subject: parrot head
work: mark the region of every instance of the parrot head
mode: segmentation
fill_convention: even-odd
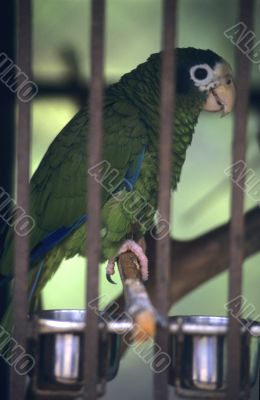
[[[190,48],[179,48],[177,51],[177,93],[184,94],[191,91],[194,92],[203,98],[203,110],[210,112],[216,112],[221,111],[223,117],[233,110],[235,99],[235,88],[232,76],[232,70],[230,66],[226,61],[211,50],[206,50]]]

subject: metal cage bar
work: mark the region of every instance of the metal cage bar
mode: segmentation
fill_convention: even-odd
[[[27,273],[29,257],[29,235],[22,236],[16,233],[15,238],[14,263],[14,274],[15,278],[13,298],[13,310],[14,332],[13,336],[20,346],[26,349],[27,326]],[[18,110],[18,124],[16,132],[16,159],[17,181],[17,204],[21,207],[28,213],[29,211],[29,178],[30,156],[31,130],[31,103],[17,100]],[[30,77],[32,76],[31,65],[31,0],[19,0],[17,3],[17,26],[18,32],[17,43],[17,63],[23,72]],[[19,400],[23,399],[25,392],[26,380],[26,376],[17,374],[12,368],[10,394],[11,400]],[[21,215],[17,214],[17,218]]]
[[[98,309],[98,288],[99,272],[100,250],[100,232],[101,186],[98,182],[98,179],[94,179],[90,174],[87,174],[87,191],[88,195],[87,206],[87,232],[91,233],[87,238],[87,256],[88,262],[86,287],[87,287],[86,305],[87,313],[87,326],[85,334],[85,379],[84,398],[90,400],[95,400],[97,396],[98,350],[98,317],[93,308],[88,308],[88,303],[96,298],[96,309]],[[90,94],[89,107],[90,115],[89,138],[87,146],[88,162],[88,167],[96,165],[101,161],[102,153],[102,119],[103,97],[103,64],[104,42],[105,2],[105,0],[92,0],[91,7],[91,71]]]
[[[1,107],[0,130],[0,187],[9,193],[13,193],[13,187],[12,182],[13,178],[12,174],[14,162],[15,121],[15,103],[16,95],[3,85],[0,85],[0,101]],[[11,0],[2,4],[0,16],[0,43],[1,52],[5,52],[11,59],[15,59],[15,32],[16,28],[15,19],[15,0]],[[8,399],[9,387],[9,368],[4,359],[0,357],[1,395],[2,399]],[[0,292],[0,316],[2,317],[8,303],[8,288],[1,287]],[[0,247],[2,250],[4,243],[4,235],[0,235]],[[6,228],[5,222],[0,220],[0,229],[1,231]]]
[[[175,102],[175,90],[174,86],[175,76],[175,67],[174,52],[177,0],[163,0],[163,46],[161,74],[160,124],[159,151],[159,181],[158,210],[163,221],[170,222],[171,181],[173,137],[173,125],[174,117],[173,113]],[[156,250],[156,307],[160,314],[166,319],[169,307],[168,288],[170,273],[170,259],[171,255],[169,231],[164,237],[157,241]],[[168,399],[168,381],[167,371],[154,375],[154,400]],[[163,352],[168,352],[168,332],[166,327],[158,327],[158,333],[156,337],[156,342],[160,347]]]
[[[243,190],[244,184],[244,179],[239,178],[239,187],[236,182],[239,174],[235,166],[233,167],[232,184],[231,217],[230,236],[230,259],[229,282],[229,301],[241,295],[242,283],[242,266],[244,255],[244,194]],[[233,158],[232,162],[234,166],[238,161],[245,160],[246,144],[246,132],[250,82],[250,60],[238,49],[236,49],[236,75],[239,76],[239,85],[237,85],[237,101],[235,111],[235,118],[233,138],[233,146],[232,150]],[[237,319],[232,315],[232,311],[229,312],[230,322],[230,327],[228,335],[228,383],[227,396],[228,400],[239,399],[240,393],[240,371],[241,359],[240,336],[240,325]],[[239,21],[243,21],[249,31],[253,26],[253,0],[240,0],[240,4]]]

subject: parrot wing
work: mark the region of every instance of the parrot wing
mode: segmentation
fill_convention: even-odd
[[[86,219],[86,170],[87,166],[86,145],[87,129],[89,118],[87,109],[83,109],[68,123],[52,143],[31,180],[30,214],[35,221],[35,226],[31,234],[30,247],[33,255],[42,257],[50,250],[72,233],[79,225],[84,223]],[[133,186],[138,177],[145,148],[147,144],[147,130],[136,109],[128,103],[116,102],[106,102],[104,113],[103,161],[111,170],[118,171],[113,176],[113,186],[115,190],[124,180]],[[1,274],[10,276],[10,266],[12,262],[13,233],[9,229],[1,263]],[[102,189],[102,207],[111,196],[111,191]],[[31,258],[31,265],[34,260],[40,257]]]

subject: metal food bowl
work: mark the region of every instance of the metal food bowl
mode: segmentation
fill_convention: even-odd
[[[84,339],[84,331],[86,314],[85,310],[50,310],[46,311],[41,311],[34,319],[34,323],[36,334],[36,340],[32,341],[31,352],[34,356],[36,360],[36,366],[33,377],[34,392],[42,392],[43,395],[46,391],[80,391],[83,386]],[[119,367],[120,357],[120,337],[116,332],[108,331],[107,326],[101,313],[99,319],[99,342],[98,346],[99,350],[98,368],[99,390],[99,394],[103,394],[105,382],[115,378]]]
[[[223,393],[227,387],[227,336],[229,319],[225,317],[197,316],[184,316],[182,317],[170,317],[169,324],[170,353],[172,361],[169,371],[169,384],[176,386],[176,392],[182,395],[197,397],[208,394],[219,393]],[[245,321],[241,321],[241,352],[242,356],[241,365],[241,393],[246,390],[248,385],[254,385],[257,379],[257,374],[259,366],[259,351],[258,336],[260,336],[260,324],[256,322]]]

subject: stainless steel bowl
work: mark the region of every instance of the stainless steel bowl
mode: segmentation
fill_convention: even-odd
[[[35,346],[32,351],[37,360],[35,375],[37,379],[36,385],[38,389],[61,390],[80,390],[83,382],[84,333],[85,319],[85,310],[49,310],[47,311],[41,311],[37,316],[35,320],[37,331],[38,340],[35,341]],[[104,322],[104,318],[100,314],[99,321],[99,352],[98,371],[99,383],[102,384],[114,378],[118,371],[120,358],[120,336],[116,333],[107,330],[107,326]]]
[[[227,386],[227,341],[228,321],[228,317],[194,316],[187,316],[185,317],[170,317],[169,323],[170,337],[170,353],[172,360],[169,372],[169,383],[185,393],[192,395],[204,392],[223,392]],[[249,327],[249,331],[241,326],[241,346],[242,354],[241,377],[241,392],[245,389],[248,380],[251,386],[256,382],[259,360],[259,347],[257,335],[260,335],[260,329],[259,324],[254,322]],[[246,320],[244,326],[249,322]]]

